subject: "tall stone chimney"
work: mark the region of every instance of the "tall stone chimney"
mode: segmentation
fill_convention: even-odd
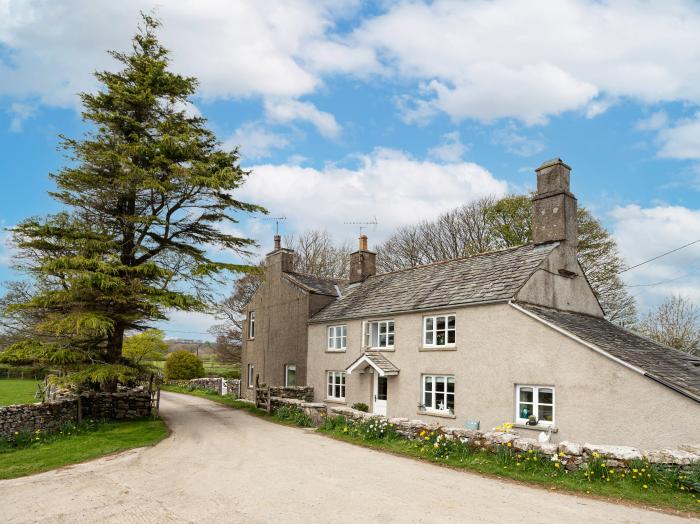
[[[266,265],[271,269],[276,269],[281,272],[285,272],[292,271],[294,266],[294,251],[290,249],[281,248],[281,238],[278,234],[274,236],[274,250],[266,255]]]
[[[359,250],[351,254],[350,267],[350,275],[349,280],[351,284],[364,281],[368,277],[376,274],[376,253],[369,251],[368,248],[367,236],[363,234],[359,237]]]
[[[557,158],[546,162],[536,169],[537,177],[537,192],[533,199],[532,210],[532,227],[533,241],[535,245],[545,244],[558,241],[562,243],[566,251],[576,260],[577,236],[577,200],[570,191],[570,174],[571,168],[560,159]]]

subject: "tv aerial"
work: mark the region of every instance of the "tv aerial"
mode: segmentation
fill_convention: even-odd
[[[287,219],[286,217],[282,216],[278,217],[263,217],[259,218],[259,220],[271,222],[272,221],[276,222],[275,223],[275,234],[279,236],[279,224]]]
[[[376,216],[374,216],[371,220],[365,221],[352,221],[344,222],[344,224],[349,225],[354,225],[359,227],[359,231],[361,236],[363,234],[363,230],[373,227],[372,231],[376,230],[376,227],[378,224]]]

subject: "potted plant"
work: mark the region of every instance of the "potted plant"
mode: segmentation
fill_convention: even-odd
[[[534,415],[530,415],[527,420],[526,424],[530,426],[535,426],[538,424],[538,420],[537,419]]]

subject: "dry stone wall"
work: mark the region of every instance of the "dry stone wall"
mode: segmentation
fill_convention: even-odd
[[[168,384],[189,389],[200,389],[214,392],[221,395],[223,390],[223,386],[226,385],[226,394],[234,397],[235,398],[240,398],[240,379],[227,379],[219,377],[220,378],[199,378],[187,380],[172,380],[166,383]]]
[[[77,423],[82,419],[109,420],[125,420],[142,418],[151,415],[151,400],[149,391],[138,389],[111,393],[83,392],[79,395],[67,392],[61,392],[55,401],[33,404],[15,405],[0,407],[0,439],[13,438],[16,433],[41,431],[49,433],[57,430],[66,424]]]
[[[495,451],[501,446],[507,446],[517,453],[536,451],[545,456],[557,456],[560,463],[570,470],[578,469],[589,462],[592,457],[600,458],[605,461],[607,466],[615,468],[624,466],[635,460],[644,459],[651,463],[678,466],[684,466],[700,463],[700,444],[681,446],[676,449],[641,450],[630,447],[567,442],[555,443],[541,443],[536,439],[523,437],[512,431],[483,431],[460,428],[441,427],[437,424],[429,424],[420,420],[410,420],[406,418],[388,418],[355,410],[349,407],[308,402],[301,400],[275,397],[271,399],[272,409],[285,405],[294,405],[300,408],[319,426],[324,417],[339,415],[351,420],[362,420],[371,419],[384,420],[393,425],[398,433],[409,439],[418,439],[423,431],[440,431],[449,439],[458,439],[477,448],[483,448]]]

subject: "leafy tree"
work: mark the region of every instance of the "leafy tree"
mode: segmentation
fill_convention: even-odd
[[[689,298],[678,295],[674,295],[668,298],[640,322],[638,329],[646,336],[657,342],[694,355],[700,355],[700,310]]]
[[[240,168],[237,150],[223,151],[204,119],[185,111],[197,86],[197,80],[170,72],[168,51],[159,44],[155,32],[160,22],[145,14],[142,25],[133,39],[130,53],[110,52],[123,68],[117,72],[102,71],[94,74],[103,86],[98,92],[81,94],[84,120],[94,127],[80,140],[61,136],[70,164],[51,176],[58,188],[50,194],[67,209],[55,215],[28,219],[13,228],[13,241],[18,251],[17,266],[34,278],[36,293],[9,306],[9,312],[26,312],[36,316],[31,341],[22,342],[22,356],[59,361],[74,370],[74,380],[100,383],[104,388],[113,389],[117,381],[131,378],[137,370],[121,355],[126,330],[143,330],[150,322],[166,318],[168,310],[204,311],[211,302],[210,285],[229,272],[249,272],[249,266],[213,260],[207,251],[210,247],[244,256],[254,241],[227,233],[220,225],[236,222],[235,213],[264,211],[261,207],[236,200],[233,193],[243,184],[248,173]],[[19,348],[10,347],[1,355],[10,360]]]
[[[187,380],[202,377],[206,374],[204,368],[202,361],[195,355],[185,350],[179,350],[168,355],[164,367],[164,371],[166,380]]]
[[[131,360],[134,364],[139,365],[147,361],[158,360],[162,359],[168,347],[167,343],[164,339],[165,335],[163,331],[156,329],[147,329],[146,331],[126,337],[124,341],[123,350],[123,356]]]
[[[486,198],[445,213],[435,220],[401,228],[378,248],[377,262],[380,270],[389,271],[492,250],[526,244],[532,241],[531,195],[512,195],[498,200]],[[578,232],[578,259],[609,320],[625,325],[632,325],[636,319],[636,306],[619,275],[624,265],[614,240],[600,222],[587,209],[580,207],[577,214]]]

